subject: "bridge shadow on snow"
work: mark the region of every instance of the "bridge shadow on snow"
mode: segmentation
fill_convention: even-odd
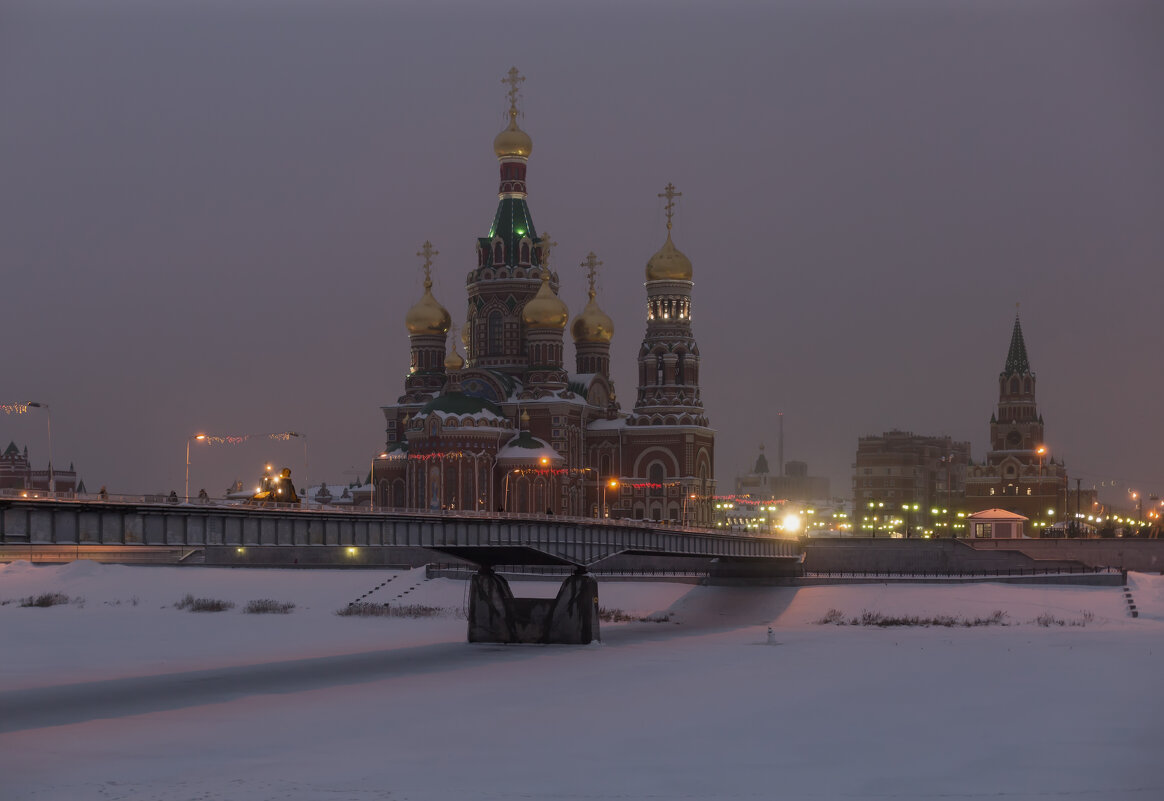
[[[559,655],[577,646],[510,645],[472,645],[461,641],[334,656],[291,660],[0,692],[0,734],[228,702],[246,697],[295,693],[417,675],[471,669],[537,658],[550,650]],[[630,623],[603,627],[603,644],[614,647],[666,640],[768,624],[789,606],[797,590],[786,587],[695,587],[665,611],[671,619],[664,623]]]
[[[670,617],[666,622],[631,623],[602,627],[603,644],[613,646],[662,641],[687,636],[695,636],[750,627],[770,625],[790,606],[797,592],[797,587],[757,586],[697,586],[660,613]]]

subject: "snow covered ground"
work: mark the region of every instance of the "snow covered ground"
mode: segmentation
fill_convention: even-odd
[[[662,583],[600,583],[601,604],[640,616],[656,613],[667,622],[603,624],[603,642],[588,647],[471,645],[465,642],[465,582],[370,570],[266,570],[107,566],[83,562],[47,568],[18,563],[0,568],[0,799],[274,800],[599,799],[885,799],[981,798],[1164,799],[1164,702],[1164,577],[1133,574],[1130,580],[1142,617],[1131,619],[1120,588],[988,585],[872,585],[794,589],[702,587]],[[978,618],[1003,610],[1008,626],[887,628],[817,623],[834,608],[846,621],[867,611],[885,615]],[[339,617],[335,612],[390,577],[392,581],[367,599],[443,607],[446,615],[420,619]],[[236,608],[219,614],[179,611],[174,604],[187,594],[234,601]],[[264,597],[297,605],[289,615],[244,615],[246,602]],[[68,594],[69,605],[24,609],[19,599],[48,592]],[[514,583],[518,596],[553,595],[555,583]]]

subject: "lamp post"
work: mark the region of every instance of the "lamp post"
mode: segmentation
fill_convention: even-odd
[[[1039,476],[1043,476],[1043,469],[1044,457],[1047,451],[1046,445],[1039,445],[1035,451],[1039,458]]]
[[[306,435],[301,433],[292,431],[288,432],[288,436],[298,438],[303,440],[304,450],[304,466],[302,479],[302,486],[306,489],[310,489],[310,485],[307,474],[308,470],[308,444]]]
[[[376,486],[374,478],[375,459],[384,459],[388,457],[387,451],[382,453],[372,459],[369,477],[370,481],[371,489],[369,501],[370,503],[370,511],[375,512],[375,504]]]
[[[685,526],[689,526],[690,524],[688,517],[687,507],[687,503],[688,499],[694,500],[697,496],[694,494],[685,494],[683,501],[683,522]]]
[[[604,519],[608,517],[606,494],[607,488],[616,489],[619,487],[619,483],[617,479],[612,478],[607,482],[603,484],[603,508],[602,510]]]
[[[55,481],[53,465],[53,455],[51,429],[51,410],[48,404],[37,402],[28,402],[26,405],[33,408],[43,408],[46,412],[49,458],[48,471],[49,475],[48,480],[48,488],[50,493],[55,493]]]
[[[909,539],[911,535],[910,528],[910,514],[911,510],[916,510],[920,507],[916,503],[911,505],[907,503],[902,505],[903,514],[904,536]]]
[[[189,480],[190,458],[190,444],[191,440],[202,441],[206,439],[206,434],[198,434],[186,438],[185,485],[184,494],[185,502],[189,503]]]
[[[507,470],[505,476],[504,499],[504,509],[506,513],[510,512],[508,499],[509,495],[509,483],[510,475],[514,473],[518,473],[519,469],[515,469],[511,470]]]

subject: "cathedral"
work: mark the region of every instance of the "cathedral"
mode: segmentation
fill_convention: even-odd
[[[424,292],[404,317],[412,355],[402,394],[394,405],[382,407],[386,422],[386,448],[372,463],[373,504],[384,509],[455,509],[655,520],[702,526],[711,525],[715,433],[709,428],[700,393],[700,354],[692,328],[693,264],[672,242],[672,217],[678,193],[670,183],[662,194],[667,217],[665,241],[645,265],[645,333],[638,355],[638,386],[632,411],[621,410],[610,374],[610,351],[615,325],[598,303],[594,280],[601,262],[592,251],[583,262],[589,285],[588,299],[573,319],[559,292],[559,274],[550,266],[554,243],[547,233],[537,233],[527,200],[526,174],[533,141],[518,125],[518,87],[523,78],[512,68],[508,74],[509,123],[492,142],[500,167],[497,207],[487,235],[476,240],[476,265],[466,274],[467,311],[458,337],[449,312],[432,294],[431,272],[438,253],[428,241],[417,255],[423,259]],[[576,352],[572,371],[566,363],[564,339],[568,328]]]

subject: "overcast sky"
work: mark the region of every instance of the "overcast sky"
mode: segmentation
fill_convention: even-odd
[[[575,314],[586,301],[582,257],[593,249],[603,261],[599,301],[616,323],[611,362],[620,399],[634,402],[636,352],[645,329],[643,266],[665,237],[661,190],[669,180],[682,192],[673,238],[695,264],[694,327],[702,351],[705,406],[717,433],[716,476],[726,490],[766,441],[774,458],[777,411],[785,412],[786,458],[803,460],[848,497],[857,436],[897,428],[970,440],[974,459],[982,458],[1016,308],[1020,308],[1050,452],[1088,485],[1164,492],[1161,344],[1164,248],[1164,7],[1160,2],[617,2],[70,2],[7,0],[0,11],[0,285],[4,338],[0,401],[51,403],[55,460],[75,462],[90,491],[181,493],[189,434],[307,433],[310,482],[361,479],[384,443],[382,405],[396,401],[409,361],[403,314],[422,292],[417,250],[426,238],[437,246],[434,293],[458,321],[465,319],[465,276],[496,209],[497,167],[490,143],[505,121],[504,73],[514,65],[525,75],[522,125],[533,138],[528,197],[537,229],[553,233],[563,298]],[[194,447],[190,485],[219,495],[234,478],[253,481],[267,458],[302,472],[301,442]],[[37,412],[0,416],[0,438],[27,445],[37,467],[47,462],[46,419]]]

